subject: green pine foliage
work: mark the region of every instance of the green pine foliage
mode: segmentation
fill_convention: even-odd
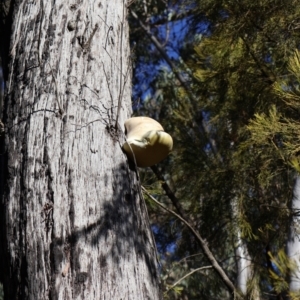
[[[255,281],[249,283],[249,292],[246,299],[256,299],[258,289],[261,299],[275,299],[288,293],[288,276],[293,268],[284,253],[289,227],[290,217],[292,212],[289,205],[292,198],[293,180],[295,173],[300,171],[300,123],[299,118],[300,96],[300,55],[297,50],[300,40],[300,5],[298,1],[280,1],[256,0],[252,1],[204,0],[198,2],[182,1],[182,5],[191,5],[190,15],[195,24],[200,21],[210,24],[208,34],[199,41],[189,34],[180,54],[182,59],[176,66],[187,79],[189,90],[185,89],[168,67],[164,68],[152,82],[156,93],[154,97],[145,101],[141,112],[159,119],[165,128],[174,138],[174,152],[160,167],[167,180],[193,225],[206,240],[215,257],[233,282],[237,279],[235,253],[237,230],[247,246],[253,264]],[[165,299],[229,299],[232,297],[212,267],[195,272],[170,289],[179,279],[193,270],[210,265],[194,237],[179,220],[154,206],[150,206],[151,219],[159,229],[158,238],[162,264],[162,279],[165,286]],[[160,189],[160,183],[146,171],[145,180],[155,197],[171,209],[175,210],[167,196]],[[233,206],[237,207],[238,213],[234,213]],[[172,252],[168,247],[173,242]]]

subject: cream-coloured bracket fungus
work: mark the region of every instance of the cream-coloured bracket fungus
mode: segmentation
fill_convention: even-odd
[[[127,140],[123,146],[124,151],[133,162],[134,158],[138,167],[147,167],[156,164],[162,160],[172,151],[173,143],[172,137],[167,133],[164,130],[160,123],[148,117],[134,117],[126,120],[125,124],[126,134]]]

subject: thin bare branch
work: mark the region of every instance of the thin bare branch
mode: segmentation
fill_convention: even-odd
[[[151,167],[151,168],[154,173],[159,181],[160,181],[162,187],[166,193],[166,194],[173,204],[176,209],[176,210],[180,216],[187,220],[188,219],[185,215],[185,213],[178,199],[173,192],[167,183],[164,177],[161,173],[156,165],[155,165]]]
[[[209,269],[214,267],[211,266],[203,266],[205,267],[200,267],[196,269],[193,270],[182,277],[178,280],[169,288],[164,292],[164,296],[165,295],[177,285],[183,280],[191,275],[196,272],[204,269]]]
[[[207,243],[201,236],[198,232],[199,231],[195,230],[191,224],[179,215],[172,210],[168,208],[163,205],[158,201],[142,186],[142,189],[145,194],[154,202],[163,209],[171,214],[177,218],[185,224],[197,239],[204,253],[214,269],[220,277],[221,279],[227,287],[230,293],[231,293],[236,296],[238,295],[234,285],[229,278],[217,261],[212,253],[209,248]]]
[[[181,73],[169,57],[161,44],[157,39],[140,19],[132,9],[131,11],[132,15],[138,22],[141,27],[149,37],[157,49],[170,67],[173,72],[179,81],[186,91],[191,101],[192,106],[194,111],[198,111],[200,109],[197,105],[198,100],[191,90],[188,84],[184,78]],[[218,159],[221,163],[223,161],[217,149],[215,140],[211,137],[209,129],[205,121],[205,118],[202,111],[201,112],[202,116],[202,120],[200,125],[203,132],[204,132],[207,139],[214,154]]]

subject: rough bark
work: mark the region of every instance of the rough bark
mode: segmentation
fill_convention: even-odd
[[[4,184],[1,190],[1,269],[5,299],[159,299],[159,292],[155,250],[144,205],[134,171],[129,168],[126,157],[120,149],[124,140],[122,132],[115,129],[116,118],[123,128],[124,119],[129,117],[131,110],[130,68],[126,3],[121,0],[92,1],[88,0],[71,2],[62,0],[50,1],[41,0],[31,1],[21,0],[13,3],[12,24],[7,79],[3,119],[6,131],[3,139],[1,157],[1,174]],[[118,99],[122,100],[118,119]]]
[[[298,175],[295,180],[293,192],[293,196],[292,200],[291,207],[293,214],[291,221],[289,237],[287,244],[287,253],[288,257],[292,260],[293,264],[293,271],[290,275],[290,284],[289,282],[290,291],[295,293],[300,294],[300,225],[300,219],[299,215],[300,205],[300,178]]]

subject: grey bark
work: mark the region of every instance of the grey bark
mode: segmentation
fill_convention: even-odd
[[[300,205],[300,179],[299,174],[295,180],[293,192],[293,196],[292,200],[291,207],[293,214],[291,221],[290,228],[289,238],[287,244],[287,255],[292,261],[293,271],[290,275],[290,281],[289,283],[290,291],[300,293],[300,219],[299,215]]]
[[[121,127],[131,112],[130,56],[126,4],[122,0],[90,1],[39,0],[33,1],[21,0],[13,3],[12,24],[6,85],[3,119],[6,131],[2,141],[1,164],[1,177],[3,184],[1,190],[1,269],[5,299],[160,299],[154,242],[152,239],[146,212],[134,170],[130,169],[126,158],[121,149],[124,137],[116,128],[118,100],[122,98],[118,120]]]
[[[253,273],[251,259],[250,255],[249,255],[247,247],[243,241],[241,237],[240,232],[238,232],[237,235],[237,242],[235,250],[237,265],[237,280],[236,285],[239,290],[244,294],[242,295],[247,295],[247,287],[248,283],[253,277]]]
[[[234,221],[234,239],[235,245],[234,245],[236,265],[236,270],[237,276],[236,283],[236,287],[242,294],[242,295],[248,299],[255,300],[259,300],[260,298],[258,284],[254,275],[254,270],[251,256],[250,256],[247,245],[243,239],[241,229],[240,218],[241,220],[241,208],[236,197],[232,201],[232,214]]]

